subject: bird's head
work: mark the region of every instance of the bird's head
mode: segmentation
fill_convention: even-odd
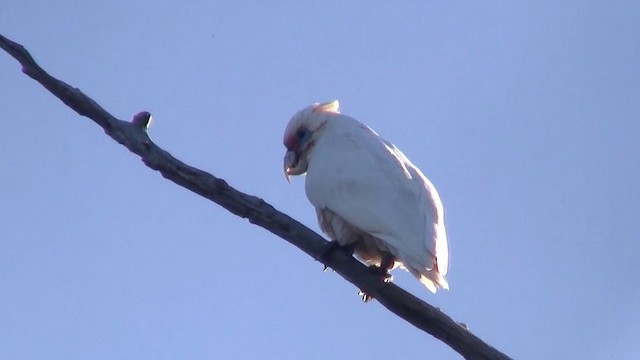
[[[334,101],[322,104],[316,103],[300,111],[293,116],[286,128],[284,134],[283,143],[287,149],[284,159],[284,170],[286,178],[290,183],[290,177],[296,175],[301,175],[306,173],[308,165],[308,155],[312,149],[317,136],[317,133],[331,115],[339,113],[339,102],[335,99]]]

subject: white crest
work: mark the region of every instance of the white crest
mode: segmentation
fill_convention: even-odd
[[[315,103],[314,106],[313,112],[323,112],[340,113],[339,110],[339,105],[340,105],[338,100],[335,100],[330,102],[321,104],[319,103]]]

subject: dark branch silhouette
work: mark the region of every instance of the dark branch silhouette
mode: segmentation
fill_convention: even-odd
[[[40,67],[23,46],[0,35],[0,47],[22,64],[22,71],[44,87],[77,113],[92,120],[104,129],[105,133],[134,153],[140,156],[145,165],[160,172],[163,177],[218,204],[237,216],[243,217],[294,245],[313,258],[318,259],[328,243],[324,238],[287,215],[277,210],[260,198],[240,192],[232,187],[224,180],[186,164],[175,158],[152,142],[147,133],[147,129],[151,121],[151,114],[147,112],[138,113],[130,123],[116,118],[79,90],[53,77]],[[323,262],[348,281],[377,300],[388,309],[413,325],[439,339],[467,359],[511,359],[484,342],[438,309],[419,299],[392,283],[384,283],[363,264],[341,251],[332,251],[323,257]]]

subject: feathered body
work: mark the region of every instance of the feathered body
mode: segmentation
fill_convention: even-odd
[[[316,104],[301,111],[292,118],[285,132],[285,146],[296,155],[289,154],[285,158],[285,168],[289,168],[288,175],[298,175],[306,171],[305,191],[308,198],[315,208],[321,229],[332,239],[343,245],[352,245],[356,256],[368,265],[380,266],[385,256],[392,255],[396,265],[405,268],[434,293],[438,287],[447,289],[448,285],[444,276],[447,272],[448,262],[448,251],[442,204],[435,188],[417,167],[397,148],[361,122],[339,113],[337,101],[325,104]]]

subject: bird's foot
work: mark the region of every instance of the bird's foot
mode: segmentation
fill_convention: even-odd
[[[384,253],[379,266],[373,265],[368,267],[370,270],[380,277],[382,282],[386,283],[390,283],[393,279],[393,277],[390,273],[394,266],[395,262],[395,257],[388,253]]]
[[[381,282],[385,283],[389,283],[393,281],[393,276],[389,272],[389,268],[385,266],[380,266],[372,265],[368,267],[372,273],[379,278]],[[361,296],[363,302],[369,302],[374,299],[371,295],[362,290],[361,289],[358,293],[359,296]]]
[[[392,282],[393,278],[389,271],[389,268],[382,266],[370,265],[372,266],[369,266],[370,271],[374,273],[374,275],[378,276],[383,283],[388,283]]]
[[[315,260],[323,263],[323,271],[326,271],[328,267],[325,262],[329,259],[332,253],[337,250],[344,251],[348,256],[352,256],[354,251],[354,247],[350,245],[346,245],[344,246],[339,244],[337,240],[332,240],[325,245],[325,247],[319,256]]]
[[[358,293],[359,296],[361,296],[363,302],[369,302],[374,299],[373,297],[362,290],[361,289]]]

